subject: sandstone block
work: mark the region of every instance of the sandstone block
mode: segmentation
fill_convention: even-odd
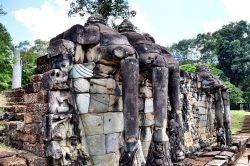
[[[76,44],[75,51],[75,55],[74,62],[77,63],[83,63],[84,59],[84,56],[85,52],[80,44]]]
[[[121,134],[119,133],[114,133],[110,134],[107,134],[105,140],[106,149],[106,153],[118,153],[119,151],[121,139]]]
[[[229,163],[225,160],[213,159],[213,160],[209,162],[204,166],[227,166],[228,164]]]
[[[105,149],[105,135],[95,135],[91,136],[88,136],[86,137],[88,146],[90,151],[90,155],[104,155],[106,150]]]
[[[108,111],[110,96],[107,94],[91,94],[90,97],[89,112],[99,113],[106,112]]]
[[[34,75],[33,75],[30,77],[30,81],[31,83],[36,82],[40,82],[42,80],[43,76],[42,74],[36,74]]]
[[[144,112],[147,113],[154,112],[153,105],[153,98],[145,98],[145,103]]]
[[[81,115],[81,118],[84,130],[85,130],[85,134],[88,135],[94,135],[103,134],[104,130],[104,120],[103,113],[98,113],[100,114],[85,114]],[[80,124],[81,126],[81,123]]]
[[[124,124],[123,113],[121,112],[118,112],[114,113],[104,113],[104,132],[105,134],[118,132],[122,132],[124,128]]]
[[[154,125],[155,121],[154,118],[154,113],[139,113],[139,126],[150,126]]]
[[[37,93],[26,94],[24,95],[24,99],[25,103],[29,104],[30,103],[47,103],[48,101],[48,92],[46,91],[41,91]]]
[[[71,53],[74,54],[74,43],[68,40],[60,39],[62,40],[51,40],[48,48],[49,57],[57,56],[58,55],[63,54],[67,54]]]
[[[94,165],[97,166],[106,166],[119,165],[119,156],[115,153],[110,153],[105,155],[99,156],[93,156]]]
[[[36,93],[40,91],[41,90],[41,86],[42,86],[41,82],[33,82],[35,83],[30,83],[25,86],[26,92],[27,93]]]
[[[145,126],[141,127],[141,138],[142,142],[144,142],[151,141],[152,137],[152,134],[151,127],[143,127]]]
[[[73,79],[73,88],[74,92],[80,93],[84,93],[89,92],[90,86],[90,84],[88,80],[83,78],[76,78],[78,79]]]
[[[86,93],[81,93],[83,94],[76,94],[76,100],[77,108],[80,114],[83,114],[88,113],[89,109],[90,99],[90,94]]]
[[[122,112],[123,110],[123,102],[122,97],[118,96],[110,95],[109,106],[108,111],[115,112]]]

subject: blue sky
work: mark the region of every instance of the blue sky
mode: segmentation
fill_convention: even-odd
[[[129,0],[129,2],[137,12],[137,16],[131,20],[141,31],[149,33],[155,37],[157,43],[167,46],[182,39],[194,37],[199,33],[212,32],[220,28],[224,24],[234,21],[245,20],[250,22],[250,12],[249,8],[250,4],[250,0],[169,0]],[[15,44],[25,40],[33,41],[39,38],[44,40],[48,40],[75,24],[84,24],[86,18],[75,17],[70,18],[66,15],[70,4],[64,0],[1,0],[0,3],[8,14],[0,17],[0,22],[4,24],[11,35]]]

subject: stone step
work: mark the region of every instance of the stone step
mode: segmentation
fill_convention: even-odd
[[[23,102],[7,102],[6,104],[7,106],[20,105],[25,105],[27,103]]]
[[[7,97],[23,97],[23,96],[25,92],[26,91],[22,88],[16,88],[18,89],[7,90],[2,92],[2,94],[6,96]]]
[[[26,106],[24,105],[9,105],[1,107],[4,111],[9,112],[22,113],[26,111]]]
[[[31,166],[45,166],[50,165],[48,159],[36,156],[36,155],[30,152],[22,150],[19,150],[17,154],[18,157],[26,159],[28,165]]]
[[[7,102],[24,102],[24,98],[22,97],[8,97],[6,98]]]

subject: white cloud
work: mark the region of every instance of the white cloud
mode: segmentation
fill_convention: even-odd
[[[14,15],[16,19],[25,25],[31,32],[33,36],[33,40],[38,39],[48,40],[69,28],[75,24],[84,24],[86,18],[82,18],[78,16],[76,17],[68,17],[67,12],[69,8],[69,3],[68,1],[60,0],[45,0],[45,1],[41,7],[37,8],[29,7],[31,8],[20,9],[16,11],[14,11]]]
[[[225,16],[223,20],[209,21],[204,21],[203,24],[204,30],[207,32],[213,32],[219,29],[224,25],[229,23],[232,22],[240,21],[241,20],[250,21],[250,14],[249,10],[250,2],[249,0],[221,0],[225,10]]]
[[[218,20],[214,21],[209,21],[211,22],[207,21],[204,21],[202,24],[205,32],[214,32],[219,29],[224,25],[224,21]]]
[[[131,17],[131,22],[136,26],[138,27],[141,32],[150,33],[152,33],[152,29],[150,25],[147,17],[137,6],[133,5],[132,7],[134,11],[135,9],[136,13],[136,16],[132,18]]]

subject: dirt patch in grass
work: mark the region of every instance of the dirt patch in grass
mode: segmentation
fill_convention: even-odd
[[[231,130],[233,134],[237,133],[239,130],[240,132],[244,122],[244,118],[246,115],[250,115],[250,112],[241,111],[237,110],[231,110]]]

